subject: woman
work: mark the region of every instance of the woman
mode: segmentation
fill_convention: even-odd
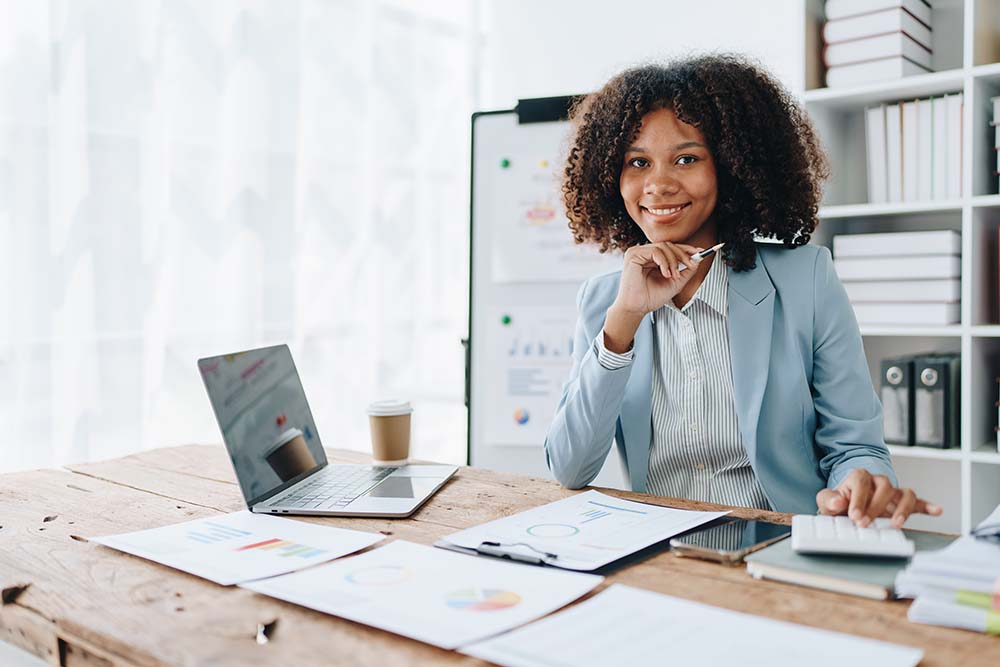
[[[591,278],[580,288],[573,368],[545,444],[547,461],[560,483],[575,489],[593,481],[615,440],[634,491],[797,513],[847,514],[860,526],[887,515],[898,528],[913,511],[939,515],[941,508],[898,486],[882,435],[882,411],[870,380],[858,326],[827,249],[807,244],[814,229],[827,162],[807,115],[764,70],[738,56],[694,57],[665,66],[650,65],[627,70],[578,104],[573,111],[574,134],[564,174],[564,199],[575,240],[625,252],[622,271]],[[690,255],[723,242],[722,252],[696,262]],[[754,237],[767,237],[780,243],[758,243]]]

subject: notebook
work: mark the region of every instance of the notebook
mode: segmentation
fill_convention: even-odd
[[[892,598],[895,576],[908,565],[910,559],[863,558],[847,556],[821,556],[796,554],[791,547],[791,540],[784,540],[746,557],[747,572],[755,577],[881,600]],[[915,531],[904,531],[908,539],[914,541],[917,552],[941,549],[951,543],[955,537]]]

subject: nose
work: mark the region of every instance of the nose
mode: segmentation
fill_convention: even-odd
[[[644,184],[644,194],[655,196],[676,194],[680,189],[680,182],[670,173],[669,169],[660,167],[649,171]]]

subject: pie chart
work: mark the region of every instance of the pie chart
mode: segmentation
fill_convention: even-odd
[[[520,603],[522,597],[515,593],[499,589],[485,589],[471,588],[453,592],[447,598],[447,605],[452,608],[465,611],[480,612],[496,611],[510,608]]]

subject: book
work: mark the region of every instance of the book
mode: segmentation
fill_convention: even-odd
[[[928,201],[932,199],[932,185],[933,165],[932,104],[931,99],[916,100],[916,120],[917,124],[916,133],[916,147],[917,153],[916,170],[916,200],[921,201]]]
[[[827,87],[844,87],[901,78],[930,72],[931,70],[900,56],[895,56],[867,62],[829,67],[826,76]]]
[[[891,104],[886,106],[886,153],[887,187],[888,201],[893,202],[902,201],[902,121],[900,104]]]
[[[914,255],[961,255],[961,234],[952,230],[934,230],[936,231],[851,234],[839,234],[833,237],[833,253],[836,258],[905,256]]]
[[[932,98],[932,198],[942,200],[947,198],[947,168],[948,152],[946,103],[943,97]]]
[[[839,19],[827,20],[823,28],[824,41],[828,44],[833,44],[871,36],[896,32],[904,33],[917,42],[928,48],[932,46],[932,30],[930,26],[922,22],[901,6]]]
[[[810,555],[798,554],[791,549],[791,540],[784,540],[745,557],[750,576],[879,600],[887,599],[894,596],[894,582],[897,574],[904,569],[910,560],[903,558],[863,558],[848,556]],[[914,541],[917,552],[939,549],[948,545],[954,539],[946,536],[914,531],[905,531],[907,538]]]
[[[925,0],[827,0],[825,7],[825,15],[828,20],[834,20],[854,16],[873,13],[878,11],[890,9],[903,9],[927,26],[932,26],[932,8],[930,3]]]
[[[886,162],[886,131],[885,120],[886,108],[884,104],[879,106],[871,107],[866,110],[866,135],[869,202],[876,203],[888,202]]]
[[[875,258],[834,258],[835,270],[842,281],[878,280],[933,279],[959,278],[961,274],[961,257],[939,255],[935,256],[918,256]]]
[[[906,302],[911,303],[930,302],[951,303],[961,301],[961,281],[957,279],[937,280],[880,281],[862,282],[845,282],[844,286],[849,299],[853,303],[878,302]]]
[[[948,159],[946,170],[947,174],[947,198],[961,198],[963,185],[962,172],[962,125],[963,93],[946,96],[946,100]]]
[[[866,37],[836,44],[828,44],[824,51],[824,62],[829,67],[872,61],[890,57],[899,56],[928,69],[932,69],[932,51],[903,32],[894,32],[886,34]]]
[[[918,150],[918,113],[916,101],[902,103],[902,154],[901,158],[902,172],[902,201],[917,201],[919,155]]]
[[[856,318],[859,324],[877,325],[881,324],[944,325],[954,324],[960,322],[960,304],[956,303],[852,303]]]

